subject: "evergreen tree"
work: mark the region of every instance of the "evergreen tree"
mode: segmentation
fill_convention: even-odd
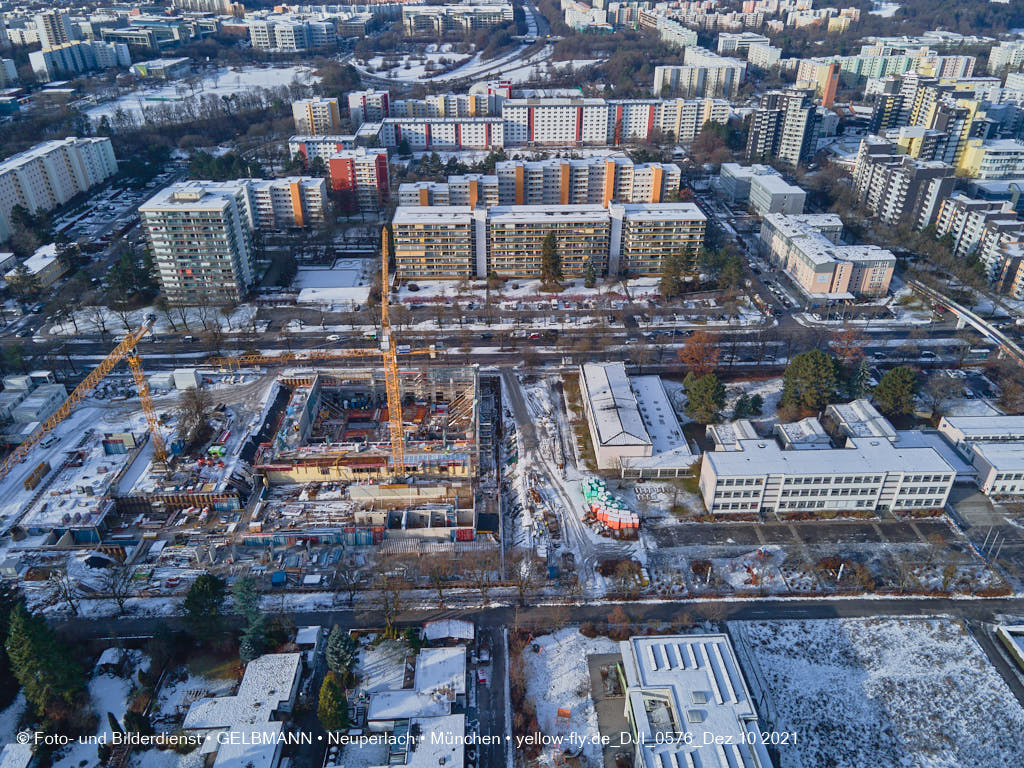
[[[19,687],[18,682],[14,675],[6,650],[0,647],[0,709],[4,708],[10,704],[15,697]],[[10,587],[5,585],[0,585],[0,638],[6,638],[8,634],[11,614],[18,602],[17,592]]]
[[[850,394],[854,399],[866,397],[870,393],[871,389],[870,383],[871,377],[869,365],[865,359],[861,358],[851,376],[849,386]]]
[[[745,394],[741,394],[737,400],[734,407],[733,416],[734,419],[739,419],[746,418],[750,413],[750,402],[749,397]]]
[[[202,642],[208,642],[215,639],[221,634],[223,617],[222,612],[225,595],[225,582],[220,578],[205,572],[197,578],[190,588],[184,601],[185,620],[189,630],[196,639]]]
[[[788,364],[783,377],[783,392],[781,400],[782,405],[817,411],[822,409],[835,399],[837,385],[837,368],[835,359],[830,355],[820,350],[816,349],[795,356]]]
[[[325,657],[328,668],[337,675],[340,680],[349,684],[352,680],[358,656],[358,647],[355,641],[348,632],[342,631],[338,625],[334,625],[329,635],[325,652]]]
[[[898,366],[885,373],[874,390],[873,397],[879,408],[885,415],[892,416],[908,414],[913,411],[915,397],[918,387],[918,377],[916,372],[908,366]]]
[[[74,659],[70,651],[52,632],[42,617],[29,613],[20,602],[11,613],[6,648],[15,676],[22,686],[26,699],[33,707],[38,715],[43,715],[50,703],[59,700],[70,706],[85,691],[85,677],[82,668]]]
[[[596,270],[592,258],[587,258],[584,264],[584,286],[587,288],[595,288],[597,279]]]
[[[349,725],[347,701],[339,684],[336,676],[332,670],[325,677],[320,690],[317,715],[320,722],[324,729],[329,732],[345,730]]]
[[[683,291],[683,281],[684,263],[683,258],[680,254],[673,252],[663,257],[662,273],[659,286],[662,296],[666,298],[673,298],[679,296]]]
[[[684,379],[683,384],[687,397],[685,412],[697,422],[703,424],[708,424],[717,421],[719,412],[725,406],[725,388],[715,374],[711,373],[698,377],[691,372]]]
[[[245,576],[236,580],[232,587],[232,596],[236,613],[242,616],[247,625],[251,625],[260,616],[260,596],[258,582],[252,576]]]
[[[759,394],[753,394],[749,400],[749,412],[751,416],[761,416],[762,414],[764,402],[763,401],[763,397]]]
[[[550,286],[558,284],[563,278],[561,259],[558,249],[555,232],[552,230],[547,233],[542,245],[540,278],[544,284]]]

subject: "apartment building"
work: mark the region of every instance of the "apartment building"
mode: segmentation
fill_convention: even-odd
[[[131,57],[127,44],[95,41],[73,41],[29,53],[29,62],[38,79],[47,82],[63,78],[69,78],[80,74],[97,70],[131,66]]]
[[[960,171],[973,178],[984,180],[1014,177],[1024,175],[1024,141],[1008,139],[996,140],[969,139],[958,167]]]
[[[677,254],[687,263],[693,265],[704,239],[706,219],[695,205],[687,203],[661,204],[612,204],[606,208],[600,205],[502,205],[472,208],[468,206],[399,206],[394,219],[396,262],[402,279],[454,279],[494,275],[513,278],[539,277],[543,243],[549,232],[555,233],[564,276],[568,278],[584,276],[588,260],[598,275],[659,275],[667,255]]]
[[[707,122],[726,123],[731,113],[730,103],[724,99],[610,100],[591,98],[508,98],[498,95],[481,93],[468,96],[441,95],[421,100],[391,103],[392,116],[379,123],[364,123],[359,133],[381,146],[396,147],[406,140],[412,150],[473,148],[486,149],[535,144],[558,146],[594,145],[599,146],[628,144],[662,137],[669,140],[691,141]]]
[[[354,209],[366,212],[377,211],[387,203],[390,197],[390,187],[387,150],[362,147],[349,150],[343,150],[329,157],[327,162],[332,192],[339,193],[339,204],[346,209]]]
[[[755,164],[745,166],[737,163],[723,163],[720,168],[719,181],[721,192],[730,201],[736,203],[745,203],[749,201],[751,180],[756,176],[761,175],[779,175],[777,171],[769,165]]]
[[[714,514],[751,514],[877,511],[906,512],[944,508],[957,473],[934,447],[909,447],[881,439],[848,437],[844,447],[795,448],[784,449],[773,439],[740,439],[724,450],[708,451],[702,457],[699,486],[706,508]]]
[[[296,135],[289,138],[289,152],[291,158],[301,157],[307,165],[317,158],[321,159],[325,165],[330,157],[344,150],[356,148],[356,135],[324,135],[320,136],[308,135]]]
[[[402,6],[402,22],[405,33],[409,35],[426,34],[436,35],[448,32],[461,32],[497,26],[513,20],[513,10],[511,4],[494,3],[485,5],[426,5]]]
[[[337,98],[330,98],[319,97],[293,102],[292,109],[296,132],[300,134],[319,135],[335,135],[340,133],[341,120],[340,115],[340,106]]]
[[[761,69],[768,70],[780,63],[783,50],[780,48],[768,45],[754,44],[748,48],[746,58],[748,65]]]
[[[277,230],[322,225],[325,219],[326,181],[322,178],[296,177],[244,180],[250,192],[256,226],[265,230]]]
[[[162,190],[139,208],[140,214],[163,291],[170,302],[177,304],[232,303],[241,301],[255,280],[253,241],[254,218],[247,184],[234,182],[189,181],[172,185]]]
[[[392,222],[395,261],[398,278],[402,280],[455,279],[469,279],[479,275],[481,271],[487,276],[485,246],[478,255],[478,241],[486,239],[486,234],[478,234],[477,229],[485,229],[486,225],[469,206],[421,206],[399,206],[396,210]]]
[[[662,41],[669,45],[679,48],[684,48],[697,45],[698,41],[698,36],[696,31],[667,16],[659,15],[654,16],[641,12],[639,16],[639,26],[654,29]]]
[[[447,182],[431,182],[427,181],[402,183],[399,187],[398,197],[400,206],[466,206],[470,207],[498,205],[502,203],[499,194],[499,184],[497,175],[466,174],[449,176]]]
[[[739,87],[745,78],[746,62],[735,58],[721,56],[704,48],[692,46],[684,50],[684,64],[659,66],[655,68],[652,91],[655,96],[668,96],[673,95],[685,98],[733,98],[737,95]]]
[[[956,181],[950,166],[938,161],[921,161],[900,153],[897,143],[875,136],[870,136],[862,139],[854,167],[853,182],[858,201],[874,216],[886,224],[908,223],[918,229],[924,229],[935,221],[942,200],[952,193]]]
[[[50,48],[69,43],[77,38],[73,33],[68,13],[58,10],[50,10],[37,15],[33,19],[42,49]]]
[[[539,161],[503,161],[496,164],[495,172],[497,177],[500,203],[507,205],[573,204],[593,204],[606,205],[610,202],[665,202],[680,189],[681,170],[677,165],[669,163],[654,163],[636,164],[625,156],[578,159],[551,158]]]
[[[986,225],[992,220],[1007,220],[1016,221],[1015,211],[1009,202],[971,198],[964,194],[957,192],[942,201],[935,223],[935,233],[937,237],[950,236],[953,241],[953,252],[959,258],[965,258],[976,252],[986,234]]]
[[[404,118],[390,117],[377,124],[364,124],[364,128],[368,125],[376,125],[375,137],[381,147],[397,148],[406,142],[413,151],[432,149],[493,149],[505,146],[503,119],[499,117],[441,118]]]
[[[0,88],[8,88],[14,86],[18,81],[18,76],[15,63],[12,59],[6,58],[0,58]]]
[[[331,49],[337,45],[337,28],[332,20],[317,20],[276,15],[263,18],[246,20],[251,44],[254,49],[279,52],[321,51]]]
[[[350,119],[353,124],[359,124],[363,122],[379,122],[391,115],[390,111],[389,92],[385,90],[368,89],[359,91],[352,91],[347,96]]]
[[[1024,69],[1024,40],[1013,40],[1002,42],[990,48],[987,69],[988,73],[995,75],[1001,74],[1004,70],[1015,71]]]
[[[18,204],[33,214],[51,210],[67,202],[77,195],[104,181],[117,173],[117,162],[109,139],[100,137],[87,138],[70,138],[45,142],[0,162],[0,241],[6,240],[10,234],[9,216],[12,208]]]
[[[750,208],[761,217],[769,213],[796,214],[803,213],[806,196],[806,192],[799,187],[788,183],[781,176],[774,174],[755,174],[749,180],[749,198]]]
[[[791,167],[795,167],[810,160],[816,150],[818,115],[812,91],[799,89],[790,89],[781,91],[770,91],[764,95],[758,108],[753,114],[746,149],[746,160],[751,161],[762,161],[768,159],[775,159]]]
[[[742,55],[747,53],[752,45],[770,45],[770,38],[753,32],[721,32],[718,37],[717,51],[719,55],[727,56],[732,55]]]
[[[770,213],[763,218],[760,236],[760,247],[770,262],[784,269],[802,292],[808,302],[848,300],[863,296],[883,296],[887,293],[896,262],[895,256],[889,251],[874,245],[841,245],[842,221],[834,214],[791,215]]]

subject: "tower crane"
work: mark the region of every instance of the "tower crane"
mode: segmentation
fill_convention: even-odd
[[[216,357],[208,360],[207,364],[233,369],[253,365],[279,365],[361,357],[375,357],[379,355],[383,358],[388,409],[389,434],[392,457],[392,472],[394,476],[403,475],[405,470],[404,451],[405,444],[401,402],[401,390],[398,373],[397,348],[389,317],[390,287],[389,266],[390,252],[388,229],[384,226],[381,233],[382,271],[381,306],[381,336],[378,348],[331,350],[327,349],[277,355],[252,354],[233,357]],[[436,349],[425,348],[403,351],[401,355],[436,355]]]
[[[0,479],[5,477],[28,456],[29,452],[48,434],[71,414],[82,400],[91,393],[100,382],[122,359],[126,359],[129,366],[138,391],[154,450],[154,457],[159,463],[167,459],[166,447],[159,430],[159,422],[150,395],[148,385],[136,347],[141,340],[152,328],[155,318],[151,315],[139,328],[128,333],[121,341],[73,391],[55,413],[37,427],[0,465]]]

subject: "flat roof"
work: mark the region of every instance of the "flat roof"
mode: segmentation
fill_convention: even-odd
[[[991,416],[944,416],[943,421],[953,428],[962,432],[967,440],[971,439],[972,435],[1011,435],[1024,434],[1024,415],[995,415]]]
[[[392,225],[452,224],[470,224],[473,218],[472,209],[468,206],[452,206],[400,206],[396,208],[392,221]]]
[[[895,446],[887,440],[850,437],[846,448],[823,448],[819,450],[784,450],[773,440],[742,440],[738,442],[739,450],[706,453],[705,458],[719,476],[755,476],[778,474],[793,476],[901,472],[905,473],[928,472],[950,473],[955,470],[931,447],[910,448]]]
[[[862,398],[846,403],[838,403],[829,405],[826,409],[826,415],[831,417],[845,434],[854,437],[880,437],[890,440],[896,439],[896,431],[891,424],[868,399]]]
[[[609,220],[607,209],[600,205],[578,204],[576,205],[527,205],[491,206],[488,211],[488,221],[492,223],[545,222],[559,220],[583,223],[607,224]]]
[[[757,714],[745,679],[730,641],[725,634],[699,634],[632,638],[619,644],[629,703],[635,722],[639,748],[645,753],[645,765],[672,768],[687,766],[728,766],[732,768],[767,768],[771,762],[757,734]],[[683,734],[690,735],[690,739],[678,738]],[[753,744],[747,741],[752,734]]]
[[[466,693],[466,647],[461,645],[446,647],[421,649],[416,658],[416,665],[414,677],[414,688],[417,692],[435,695],[457,695]]]
[[[244,726],[269,723],[273,711],[289,699],[297,676],[300,675],[302,654],[298,653],[266,654],[251,661],[247,666],[237,693],[233,696],[200,699],[192,704],[181,727],[186,730],[203,730]]]
[[[1024,442],[977,442],[971,444],[972,451],[982,458],[995,469],[1006,471],[1024,471]]]
[[[755,174],[751,179],[751,185],[757,185],[771,193],[806,194],[805,190],[798,186],[789,183],[781,176],[773,174]]]
[[[685,449],[685,454],[691,454],[685,437],[660,376],[650,375],[629,377],[630,387],[635,396],[638,408],[645,427],[651,440],[654,454]]]
[[[602,446],[652,445],[652,440],[646,428],[622,361],[606,363],[587,363],[581,366],[584,396],[589,398],[591,412],[598,431],[598,440]]]
[[[624,210],[626,219],[636,221],[656,221],[684,219],[688,221],[706,221],[707,217],[695,203],[630,203],[618,205],[614,204],[610,207],[620,207]]]

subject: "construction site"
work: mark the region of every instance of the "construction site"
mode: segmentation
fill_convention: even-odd
[[[267,589],[331,590],[339,571],[372,565],[382,554],[458,556],[465,551],[498,550],[501,538],[496,489],[494,414],[500,413],[498,379],[482,379],[475,365],[446,365],[430,350],[397,349],[389,329],[386,290],[382,301],[382,338],[379,349],[318,350],[308,355],[218,357],[197,368],[147,376],[135,347],[152,327],[152,319],[130,333],[0,465],[0,570],[24,581],[32,604],[79,611],[76,601],[109,597],[111,574],[128,572],[132,599],[179,596],[202,571],[263,578]],[[94,390],[125,360],[132,375],[116,405],[95,399]],[[156,380],[174,390],[154,396],[149,388]],[[384,279],[387,286],[387,252],[384,238]]]

